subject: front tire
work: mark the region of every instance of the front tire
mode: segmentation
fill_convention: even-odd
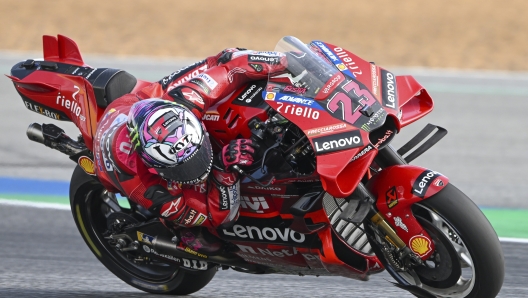
[[[146,264],[138,264],[131,259],[130,254],[119,251],[110,245],[103,235],[107,230],[107,219],[105,215],[111,208],[103,201],[102,196],[105,190],[103,186],[77,166],[72,176],[70,186],[70,203],[76,226],[87,245],[101,263],[121,280],[136,288],[150,293],[161,294],[186,295],[200,290],[210,282],[216,273],[216,266],[204,271],[193,271],[182,269],[175,265],[161,262]]]
[[[410,283],[421,287],[439,297],[464,297],[479,298],[496,297],[501,289],[504,278],[504,259],[502,249],[496,233],[487,219],[477,206],[463,193],[450,183],[445,188],[431,197],[413,206],[413,213],[432,237],[437,248],[433,257],[428,260],[429,267],[416,268],[413,272],[399,274]]]

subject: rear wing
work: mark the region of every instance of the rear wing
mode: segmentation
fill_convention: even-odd
[[[57,37],[53,36],[45,35],[43,37],[43,48],[44,60],[70,64],[81,66],[84,66],[84,63],[81,54],[77,45],[73,40],[65,36],[59,34]]]

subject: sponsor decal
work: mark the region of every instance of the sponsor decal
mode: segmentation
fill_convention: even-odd
[[[208,269],[208,265],[207,262],[198,260],[193,260],[195,259],[190,260],[185,258],[182,258],[183,264],[184,267],[196,270],[206,270]]]
[[[95,175],[95,168],[94,163],[90,158],[85,156],[82,156],[78,159],[78,163],[81,168],[88,174],[91,175]]]
[[[372,64],[371,65],[371,77],[372,89],[371,87],[372,93],[376,96],[380,95],[379,94],[379,78],[377,69],[376,65]]]
[[[382,84],[382,102],[383,106],[393,109],[395,109],[398,107],[397,96],[397,86],[395,77],[392,73],[385,70],[381,68]]]
[[[334,87],[344,78],[339,74],[338,74],[332,78],[326,85],[322,90],[323,93],[327,94],[335,88],[332,87]]]
[[[248,62],[260,62],[272,65],[278,65],[280,62],[280,57],[276,57],[264,55],[248,55]]]
[[[211,91],[211,90],[203,81],[199,79],[193,78],[188,82],[194,84],[201,88],[205,93],[209,95]]]
[[[265,210],[269,209],[269,205],[264,197],[252,197],[242,196],[240,202],[242,209],[245,209],[245,211],[253,212],[258,213],[264,213],[264,209]]]
[[[229,83],[232,83],[233,81],[233,77],[236,73],[237,74],[245,73],[246,71],[245,69],[238,67],[236,67],[232,69],[227,73]]]
[[[183,219],[183,224],[187,225],[191,225],[191,224],[197,215],[199,213],[194,209],[190,208],[189,210]]]
[[[202,225],[204,221],[205,221],[207,217],[203,214],[200,214],[197,218],[195,222],[192,223],[193,226],[197,226]]]
[[[398,197],[396,189],[396,187],[394,186],[388,189],[386,193],[386,203],[388,208],[390,209],[397,205],[398,203]]]
[[[152,241],[153,241],[155,237],[145,234],[139,231],[137,231],[137,238],[140,242],[152,245],[153,244]]]
[[[257,185],[251,185],[246,187],[249,189],[263,190],[272,191],[281,191],[283,190],[282,187],[277,186],[277,187],[270,186],[266,187]]]
[[[299,254],[298,249],[297,251],[296,247],[280,249],[281,250],[271,249],[265,249],[258,247],[255,248],[251,246],[237,244],[237,245],[242,253],[249,253],[255,255],[260,255],[268,257],[278,257],[280,258],[293,256]],[[307,254],[309,259],[313,258],[313,255],[309,254]],[[272,260],[267,259],[270,261]]]
[[[329,133],[347,128],[347,125],[344,123],[338,123],[340,124],[335,124],[311,129],[307,131],[307,136],[312,136],[316,135]]]
[[[342,60],[347,68],[346,70],[342,70],[338,65],[338,67],[341,71],[354,77],[362,74],[362,72],[353,60],[348,54],[345,50],[340,47],[337,47],[333,49],[334,53]]]
[[[298,116],[315,120],[319,119],[320,113],[315,109],[314,109],[307,107],[297,107],[296,105],[286,104],[279,102],[278,105],[277,111],[281,113],[283,115],[288,115],[286,114],[294,115]],[[316,106],[314,103],[314,108],[316,108]]]
[[[409,246],[413,252],[414,252],[420,256],[420,257],[425,255],[431,251],[430,240],[427,238],[423,236],[419,235],[412,237],[409,242]]]
[[[265,95],[265,100],[269,100],[274,101],[276,96],[276,93],[274,92],[267,92],[266,97]]]
[[[299,104],[305,106],[318,106],[318,104],[313,100],[308,98],[291,96],[289,95],[283,95],[278,98],[276,98],[276,101],[286,102]]]
[[[167,88],[169,84],[179,79],[176,83],[171,86],[166,92],[170,91],[175,87],[191,79],[207,69],[207,64],[205,64],[205,60],[202,60],[174,72],[160,81],[163,89]],[[196,69],[194,69],[190,74],[186,72],[190,71],[199,65],[202,65]]]
[[[440,174],[434,171],[430,170],[426,170],[420,174],[416,180],[413,185],[412,192],[415,195],[423,199],[428,189],[431,184]]]
[[[433,184],[436,186],[440,187],[445,185],[445,184],[441,178],[437,178],[434,182],[433,180]]]
[[[284,56],[284,54],[280,52],[270,51],[253,51],[252,53],[257,55],[266,56]]]
[[[387,141],[394,132],[391,130],[387,130],[385,134],[381,139],[380,137],[375,145],[374,143],[374,147],[377,148],[381,145]]]
[[[262,101],[262,92],[265,88],[262,83],[256,82],[258,83],[252,83],[245,87],[245,88],[233,102],[233,104],[244,106],[248,106],[255,107],[259,105]]]
[[[81,115],[82,110],[80,106],[79,105],[78,100],[76,97],[77,95],[80,91],[80,87],[79,87],[75,85],[73,86],[76,90],[72,95],[73,100],[67,99],[66,100],[65,96],[61,96],[59,92],[58,96],[56,98],[56,104],[65,108],[75,115],[75,116],[79,117],[80,120],[85,121],[85,117]]]
[[[363,146],[363,141],[360,134],[359,129],[354,131],[346,132],[312,139],[315,152],[316,154],[320,154],[343,150]]]
[[[181,89],[182,95],[189,101],[203,108],[204,106],[204,102],[202,98],[195,90],[189,88],[185,88],[185,87]]]
[[[323,42],[317,41],[315,43],[316,47],[317,46],[323,51],[326,56],[334,62],[339,62],[340,64],[340,61],[334,54]]]
[[[368,106],[374,105],[377,101],[368,89],[362,89],[359,82],[353,80],[349,80],[341,88],[347,93],[337,92],[327,101],[327,110],[331,112],[333,116],[348,123],[353,124],[363,115],[360,110]]]
[[[406,225],[405,225],[400,217],[394,217],[395,224],[396,226],[401,228],[402,229],[406,232],[408,232],[408,229]]]
[[[367,153],[374,148],[373,146],[369,144],[367,147],[366,147],[351,159],[351,162],[354,161],[358,159]]]
[[[253,68],[256,72],[260,72],[263,71],[263,66],[260,64],[253,63],[249,63],[249,66]]]
[[[371,150],[375,148],[373,146],[369,144],[368,146],[364,148],[350,160],[351,162],[354,161],[364,155]]]
[[[45,116],[56,120],[64,120],[68,119],[66,116],[59,112],[51,111],[46,108],[31,102],[27,101],[24,100],[24,105],[25,103],[26,108],[30,110]]]
[[[208,256],[201,253],[195,251],[188,247],[185,247],[184,251],[190,254],[194,255],[198,257],[204,258],[208,258]]]
[[[185,134],[176,142],[174,144],[170,149],[169,152],[173,154],[175,154],[186,148],[191,142],[191,137],[189,134]]]
[[[382,120],[386,118],[384,117],[387,115],[386,111],[382,108],[380,108],[371,116],[367,122],[362,125],[361,124],[361,129],[366,130],[364,131],[370,132],[373,128],[377,127],[378,123]]]
[[[300,95],[301,95],[307,92],[307,88],[300,87],[296,87],[292,85],[287,85],[289,86],[284,87],[283,92],[289,92],[294,93]]]
[[[247,239],[258,240],[269,242],[288,242],[303,243],[306,239],[305,235],[297,232],[288,228],[283,229],[266,227],[262,228],[255,226],[243,226],[236,223],[230,230],[226,229],[223,229],[222,232],[224,235],[237,238]]]
[[[219,186],[218,189],[220,193],[219,200],[219,209],[222,211],[229,210],[230,208],[230,202],[227,188],[222,186]]]
[[[202,120],[209,121],[218,121],[220,119],[220,115],[216,112],[207,112],[202,118]]]
[[[146,245],[143,245],[143,250],[148,253],[153,254],[160,257],[171,260],[176,262],[181,263],[181,261],[180,259],[173,256],[172,255],[160,254],[153,249]]]
[[[167,218],[171,216],[172,215],[176,214],[179,210],[178,208],[181,202],[182,197],[180,197],[176,200],[174,200],[169,203],[164,204],[161,209],[160,212],[161,216]]]

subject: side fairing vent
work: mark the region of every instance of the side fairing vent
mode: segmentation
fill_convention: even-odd
[[[367,255],[375,255],[365,233],[363,231],[363,224],[357,226],[340,219],[339,216],[348,204],[343,198],[335,198],[327,193],[323,199],[323,206],[331,224],[333,229],[339,236],[341,238],[353,248]]]

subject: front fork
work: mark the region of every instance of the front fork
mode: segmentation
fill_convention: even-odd
[[[387,183],[375,184],[377,183],[369,184],[365,191],[374,199],[377,208],[371,207],[367,215],[378,235],[393,245],[396,249],[396,255],[404,267],[419,265],[423,264],[423,260],[428,259],[434,250],[434,245],[430,237],[417,221],[412,214],[410,209],[412,205],[417,200],[403,200],[403,198],[398,199],[398,192],[408,187],[399,186],[395,181],[393,185],[384,185]],[[384,169],[396,166],[405,167],[409,165],[402,156],[395,151],[390,145],[380,149],[374,161],[379,168]],[[420,243],[427,243],[427,250],[420,248]],[[416,177],[411,174],[406,180],[411,180]],[[409,185],[416,181],[406,181]],[[375,190],[378,192],[374,193],[367,189]],[[389,224],[389,219],[393,221],[393,225]],[[398,227],[402,238],[396,230]],[[388,189],[379,189],[380,186]],[[385,198],[381,197],[385,194]]]

